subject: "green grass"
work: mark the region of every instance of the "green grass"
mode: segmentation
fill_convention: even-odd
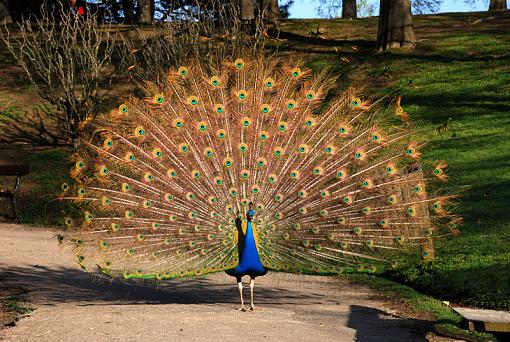
[[[425,150],[424,157],[432,160],[446,159],[450,166],[450,185],[471,185],[471,189],[465,194],[459,213],[465,218],[461,237],[442,241],[437,244],[437,261],[427,268],[415,264],[392,274],[393,277],[442,298],[459,301],[472,305],[510,310],[510,212],[508,208],[510,201],[510,74],[510,35],[495,40],[484,35],[470,35],[469,40],[465,37],[451,38],[438,42],[438,51],[446,50],[448,54],[464,59],[452,62],[423,59],[414,60],[420,72],[413,71],[414,66],[404,62],[393,68],[400,75],[398,85],[404,98],[404,106],[414,119],[423,119],[438,125],[452,117],[448,134],[435,134],[429,147]],[[418,89],[405,86],[411,76]],[[474,57],[466,56],[462,51],[477,51]]]
[[[469,341],[495,341],[494,336],[487,333],[473,332],[460,328],[462,325],[462,317],[441,301],[431,297],[422,294],[407,286],[382,278],[376,276],[358,274],[344,275],[344,277],[355,282],[360,282],[376,289],[381,293],[392,299],[392,302],[401,301],[402,304],[411,310],[410,316],[426,317],[433,322],[435,332],[441,335]]]
[[[12,326],[22,317],[31,313],[34,309],[25,303],[24,295],[27,291],[26,290],[5,282],[4,278],[0,284],[0,331],[3,327]]]
[[[475,13],[468,16],[460,14],[415,17],[417,37],[422,40],[413,51],[392,51],[382,54],[373,53],[373,41],[364,42],[362,38],[375,31],[376,20],[356,20],[354,26],[343,20],[309,22],[293,21],[283,25],[282,36],[288,36],[290,40],[279,45],[280,52],[287,49],[298,50],[297,38],[301,44],[307,44],[309,52],[308,61],[313,70],[327,66],[342,75],[340,80],[355,84],[359,79],[368,80],[367,94],[374,96],[382,95],[396,89],[398,94],[403,96],[402,105],[414,120],[426,120],[436,127],[451,119],[447,133],[431,132],[432,140],[424,152],[424,159],[448,161],[449,167],[449,186],[471,185],[470,189],[464,195],[459,213],[465,218],[460,237],[439,240],[436,244],[436,261],[427,266],[415,259],[398,269],[387,272],[385,276],[442,299],[480,307],[510,310],[510,191],[510,33],[502,29],[510,23],[510,12],[492,20],[485,20],[487,13]],[[303,38],[319,22],[325,33],[322,40]],[[482,19],[482,23],[475,25],[465,24],[470,20]],[[380,75],[386,67],[392,78]],[[348,32],[352,38],[341,39],[344,32]],[[340,61],[342,56],[349,59],[348,63]],[[353,44],[359,47],[355,52],[352,48]],[[346,87],[341,81],[338,87]]]
[[[71,166],[68,160],[71,153],[68,149],[49,149],[40,151],[32,151],[29,159],[30,169],[29,175],[22,177],[20,190],[18,194],[18,204],[17,208],[20,222],[28,224],[39,225],[48,225],[61,224],[65,211],[69,206],[66,202],[62,202],[57,199],[62,192],[60,187],[62,183],[70,181],[69,171]],[[0,177],[0,185],[11,188],[14,180],[13,177]]]
[[[33,309],[23,303],[23,300],[20,294],[15,294],[17,295],[12,295],[8,300],[8,302],[7,307],[9,311],[13,312],[16,316],[17,317],[29,314],[33,311]]]

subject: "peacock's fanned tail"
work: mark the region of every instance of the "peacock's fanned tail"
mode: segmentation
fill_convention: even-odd
[[[200,275],[230,269],[238,264],[237,235],[234,220],[245,213],[251,201],[256,209],[255,222],[258,251],[263,265],[271,270],[323,274],[384,265],[409,248],[420,247],[423,259],[433,258],[432,236],[443,234],[442,227],[455,232],[459,219],[453,211],[458,191],[452,190],[433,190],[433,183],[446,181],[446,163],[422,163],[420,150],[427,137],[421,133],[423,126],[401,121],[400,106],[383,106],[381,100],[370,104],[350,89],[336,98],[324,109],[324,98],[335,82],[325,71],[315,75],[298,63],[289,65],[266,59],[238,59],[215,66],[207,66],[196,62],[169,72],[163,89],[146,82],[147,99],[130,98],[116,110],[100,118],[74,158],[75,166],[71,173],[76,182],[74,186],[65,186],[62,198],[74,201],[80,210],[80,217],[68,217],[66,222],[79,264],[86,270],[98,269],[107,275],[159,279]]]

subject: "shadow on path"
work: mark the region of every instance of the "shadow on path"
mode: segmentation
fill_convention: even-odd
[[[426,336],[429,331],[433,331],[433,324],[429,321],[409,319],[404,320],[399,317],[396,317],[375,308],[356,305],[351,305],[347,326],[356,330],[355,340],[361,342],[371,342],[394,341],[398,340],[403,341],[428,341]],[[403,331],[399,339],[392,331]]]
[[[204,277],[156,282],[157,281],[115,280],[106,277],[94,276],[76,269],[60,267],[35,266],[31,267],[12,267],[4,268],[0,273],[0,279],[27,288],[30,293],[31,301],[48,305],[53,305],[66,302],[85,302],[79,305],[158,304],[190,304],[237,303],[239,299],[235,278],[216,279]],[[263,304],[320,304],[331,301],[322,294],[309,293],[278,287],[261,285],[256,287],[255,293],[257,302]]]

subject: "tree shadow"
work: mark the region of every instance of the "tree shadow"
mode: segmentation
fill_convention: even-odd
[[[433,323],[425,320],[407,319],[403,319],[399,317],[391,315],[378,309],[374,308],[356,305],[351,305],[347,325],[349,327],[356,330],[356,334],[354,340],[361,342],[391,342],[396,341],[394,334],[390,334],[387,332],[397,329],[401,331],[401,335],[397,341],[429,341],[426,337],[427,333],[433,330]]]
[[[165,281],[112,279],[105,276],[94,276],[76,269],[64,267],[52,267],[35,265],[30,267],[8,267],[3,269],[0,274],[0,278],[5,282],[28,289],[30,296],[30,301],[47,305],[53,305],[69,302],[80,302],[82,306],[98,305],[168,304],[211,304],[226,303],[233,304],[239,302],[239,295],[234,278],[226,277],[222,279],[203,277]],[[293,304],[308,305],[324,303],[330,301],[324,295],[317,293],[296,291],[281,287],[260,284],[256,286],[255,291],[256,302],[262,304]],[[249,291],[249,286],[244,289]]]

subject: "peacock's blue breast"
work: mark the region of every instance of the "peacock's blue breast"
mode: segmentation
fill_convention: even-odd
[[[234,276],[239,275],[246,275],[254,276],[266,274],[267,270],[263,266],[259,257],[251,223],[252,222],[248,222],[245,239],[244,240],[244,246],[242,254],[241,254],[238,266],[232,270],[228,271],[228,273]]]

